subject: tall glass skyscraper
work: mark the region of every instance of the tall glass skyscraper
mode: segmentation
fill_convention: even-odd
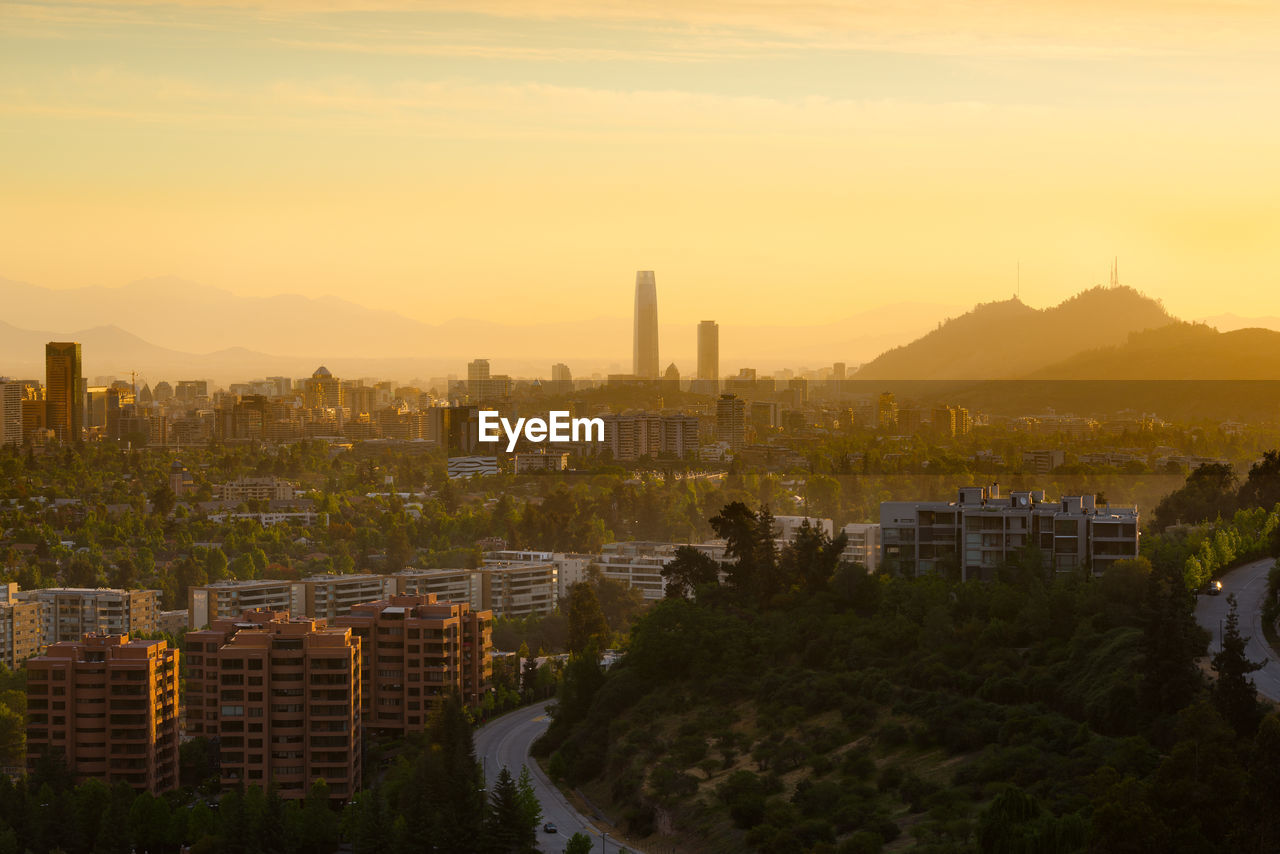
[[[653,271],[638,271],[636,277],[634,331],[633,374],[639,378],[656,379],[659,375],[658,330],[656,285]]]
[[[67,443],[81,440],[84,423],[84,397],[86,389],[82,374],[81,345],[77,342],[48,342],[46,346],[46,422],[49,429],[53,430],[57,441]]]
[[[715,383],[719,377],[718,346],[718,324],[714,321],[706,320],[699,324],[697,334],[697,351],[698,355],[697,380]]]

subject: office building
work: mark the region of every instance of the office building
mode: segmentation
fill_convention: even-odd
[[[563,363],[555,363],[551,369],[551,381],[549,391],[554,394],[566,394],[572,391],[573,387],[572,382],[572,375],[568,366]]]
[[[745,439],[745,401],[733,394],[723,394],[717,399],[716,414],[716,440],[727,444],[731,450],[737,450],[743,446]]]
[[[362,719],[367,730],[393,735],[424,731],[430,714],[448,694],[456,695],[463,703],[477,708],[490,687],[492,676],[492,612],[473,610],[467,602],[441,602],[433,595],[401,595],[356,606],[349,614],[333,621],[332,626],[347,628],[360,641],[361,657]]]
[[[696,377],[691,386],[691,391],[701,394],[714,395],[719,394],[719,328],[715,321],[706,320],[699,323],[697,330],[697,366]]]
[[[640,380],[658,379],[659,374],[658,315],[655,277],[653,271],[639,271],[636,275],[634,317],[633,375]]]
[[[179,652],[161,640],[132,640],[126,635],[90,635],[76,642],[59,642],[27,663],[27,771],[34,771],[44,754],[60,753],[75,780],[100,779],[110,784],[124,782],[136,790],[157,794],[178,788],[179,744],[178,700]]]
[[[44,588],[16,592],[17,601],[40,603],[41,643],[47,645],[62,642],[78,642],[85,634],[118,635],[156,632],[159,608],[160,590],[148,590],[97,588]]]
[[[719,381],[719,331],[718,324],[714,321],[707,320],[700,322],[698,327],[697,346],[698,358],[697,379],[707,381]]]
[[[23,439],[23,409],[24,387],[22,383],[0,378],[0,447],[7,445],[21,446]]]
[[[206,630],[187,632],[186,726],[188,735],[218,740],[221,782],[224,787],[274,785],[284,799],[304,798],[315,779],[325,779],[331,799],[345,803],[361,788],[362,726],[361,642],[348,628],[328,627],[324,621],[290,618],[286,612],[247,611],[235,619],[217,620]]]
[[[1038,551],[1046,569],[1063,572],[1087,569],[1097,576],[1118,560],[1135,558],[1139,552],[1139,518],[1136,508],[1097,508],[1094,495],[1063,497],[1057,501],[1046,500],[1043,491],[1021,491],[1002,498],[998,486],[961,488],[954,502],[885,502],[880,505],[882,565],[891,572],[908,575],[953,571],[963,579],[992,579],[998,567],[1030,547]]]
[[[341,409],[345,404],[345,397],[343,385],[340,379],[333,377],[330,371],[324,366],[320,366],[313,373],[312,377],[304,381],[303,390],[304,406],[309,409]]]
[[[81,346],[78,342],[48,342],[46,346],[46,374],[45,393],[46,427],[52,431],[55,440],[62,443],[78,441],[82,438],[84,423],[84,401],[86,386],[82,375]]]
[[[173,395],[178,401],[189,404],[193,404],[200,401],[208,401],[208,380],[183,380],[178,382]]]

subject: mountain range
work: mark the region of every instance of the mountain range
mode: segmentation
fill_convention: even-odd
[[[272,375],[303,376],[325,363],[339,376],[374,376],[411,380],[464,372],[467,360],[487,356],[495,373],[547,377],[551,361],[565,361],[577,376],[629,370],[630,321],[623,317],[521,324],[457,318],[434,325],[333,297],[276,296],[252,298],[171,278],[140,281],[124,287],[56,290],[0,279],[0,304],[18,308],[10,317],[58,318],[55,328],[28,329],[0,320],[0,374],[39,378],[45,341],[74,340],[83,343],[86,376],[127,376],[132,370],[148,379],[208,378],[222,384]],[[1186,323],[1171,316],[1158,301],[1127,287],[1094,287],[1052,307],[1036,310],[1016,298],[982,304],[946,320],[947,307],[903,303],[872,308],[806,326],[721,326],[721,370],[728,375],[741,365],[772,367],[866,362],[850,376],[871,386],[905,381],[979,384],[992,381],[1139,380],[1268,380],[1280,374],[1280,331],[1250,327],[1248,318],[1222,314],[1223,332],[1206,323]],[[664,364],[675,359],[687,376],[694,364],[694,327],[670,324],[660,328]]]
[[[249,297],[175,278],[147,279],[120,287],[51,289],[0,278],[0,304],[14,308],[0,324],[0,373],[35,375],[43,371],[43,342],[74,339],[84,344],[87,375],[127,375],[131,370],[151,378],[212,378],[224,383],[272,374],[302,376],[324,363],[340,376],[383,376],[403,379],[464,373],[471,358],[490,358],[494,373],[547,377],[552,362],[566,362],[577,376],[628,372],[631,360],[631,319],[625,316],[546,322],[522,322],[501,313],[487,319],[457,318],[430,323],[329,296],[285,295]],[[728,372],[747,365],[765,368],[844,361],[853,366],[895,344],[920,336],[957,307],[901,303],[851,311],[846,316],[798,326],[721,324],[721,367]],[[674,360],[684,373],[692,373],[696,362],[696,323],[660,325],[662,366]],[[631,293],[623,287],[619,301],[629,309]],[[39,322],[19,328],[16,318],[39,318]]]

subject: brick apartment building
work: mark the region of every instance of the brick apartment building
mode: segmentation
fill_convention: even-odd
[[[219,745],[222,786],[276,784],[283,798],[303,798],[314,780],[324,778],[333,799],[347,801],[360,787],[362,716],[361,640],[347,627],[328,627],[323,620],[291,619],[287,611],[246,610],[238,620],[218,619],[206,630],[189,632],[185,637],[187,654],[186,715],[188,735],[210,737]]]
[[[45,753],[60,753],[77,781],[96,777],[109,783],[124,782],[138,790],[161,793],[178,787],[178,650],[169,648],[166,641],[130,640],[127,635],[89,635],[80,642],[59,642],[27,663],[28,722],[27,729],[27,763],[31,772]]]
[[[357,606],[347,615],[333,620],[335,627],[348,627],[360,640],[365,725],[371,730],[399,733],[423,731],[430,712],[443,695],[454,693],[466,704],[477,706],[490,686],[492,674],[492,611],[473,611],[467,602],[439,602],[434,595],[399,595],[389,599]]]

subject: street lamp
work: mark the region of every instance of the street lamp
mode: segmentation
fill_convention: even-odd
[[[602,832],[602,854],[606,854],[607,848],[608,832]]]

